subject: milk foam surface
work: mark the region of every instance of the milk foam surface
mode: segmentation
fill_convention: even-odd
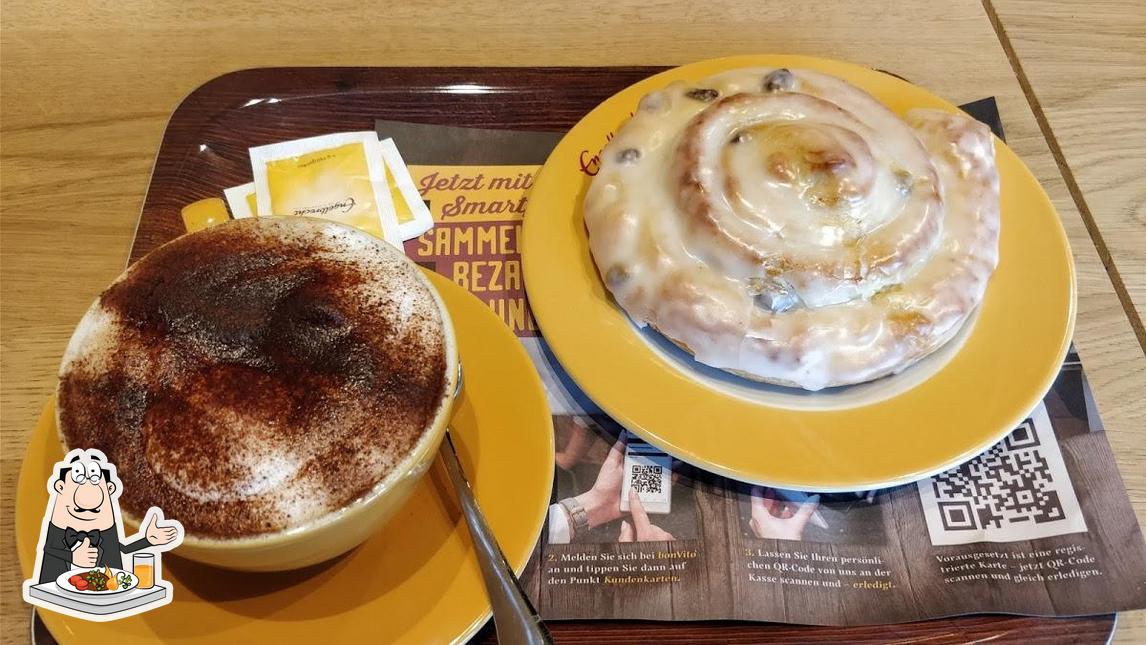
[[[371,492],[411,451],[430,427],[447,393],[445,326],[438,301],[415,267],[385,243],[342,227],[301,218],[259,218],[232,222],[168,243],[140,261],[98,298],[77,328],[61,366],[59,396],[61,434],[67,445],[100,448],[116,465],[125,490],[121,499],[125,511],[140,517],[151,504],[180,520],[191,535],[229,537],[271,533],[304,524]]]

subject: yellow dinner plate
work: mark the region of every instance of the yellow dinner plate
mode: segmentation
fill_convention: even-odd
[[[398,516],[366,543],[339,559],[301,571],[276,574],[235,573],[199,565],[165,555],[161,574],[174,585],[174,602],[153,612],[108,623],[92,623],[47,611],[39,611],[52,634],[62,643],[100,643],[121,645],[140,642],[291,643],[375,642],[442,643],[464,640],[480,629],[491,612],[468,532],[441,462],[436,463]],[[441,276],[430,274],[453,318],[465,373],[465,389],[454,409],[453,436],[479,502],[510,563],[520,573],[538,540],[548,505],[554,469],[553,431],[542,385],[521,343],[482,302]],[[47,493],[46,483],[51,467],[62,455],[55,428],[53,405],[47,405],[32,436],[18,481],[16,523],[19,558],[25,578],[31,575]]]
[[[645,94],[677,80],[698,80],[728,69],[756,66],[806,68],[834,74],[870,92],[899,115],[916,106],[958,111],[953,105],[903,80],[853,64],[799,56],[743,56],[699,62],[663,72],[621,91],[588,114],[562,140],[543,167],[531,192],[523,234],[524,275],[532,310],[557,358],[586,393],[620,423],[669,453],[705,469],[738,479],[787,488],[828,491],[868,489],[908,482],[947,468],[980,453],[1021,421],[1051,386],[1070,342],[1075,310],[1075,283],[1071,253],[1058,216],[1036,179],[1008,147],[996,141],[1001,187],[1000,262],[976,319],[945,349],[898,375],[868,384],[813,393],[752,383],[700,365],[651,331],[638,330],[610,298],[591,259],[580,208],[599,150]]]

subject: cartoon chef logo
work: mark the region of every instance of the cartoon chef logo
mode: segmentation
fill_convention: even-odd
[[[24,582],[22,595],[28,603],[71,616],[96,621],[108,621],[144,612],[169,603],[172,598],[171,584],[160,579],[160,552],[176,548],[183,540],[183,528],[177,520],[164,520],[161,509],[152,506],[146,513],[140,532],[128,538],[124,537],[118,501],[122,488],[114,467],[100,450],[71,450],[54,468],[48,482],[49,498],[37,551],[37,560],[33,578]]]

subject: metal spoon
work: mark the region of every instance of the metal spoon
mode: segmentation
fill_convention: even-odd
[[[463,470],[449,430],[448,429],[440,451],[442,459],[459,499],[472,539],[491,605],[498,639],[500,643],[511,645],[525,644],[534,645],[552,643],[552,638],[526,595],[483,517]],[[454,397],[460,392],[462,384],[461,370],[459,369],[458,385]]]

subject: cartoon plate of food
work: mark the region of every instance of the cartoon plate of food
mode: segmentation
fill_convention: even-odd
[[[61,588],[67,591],[87,595],[107,595],[119,593],[133,589],[138,585],[137,578],[130,572],[105,566],[104,568],[76,569],[61,574],[56,580],[56,584]]]

